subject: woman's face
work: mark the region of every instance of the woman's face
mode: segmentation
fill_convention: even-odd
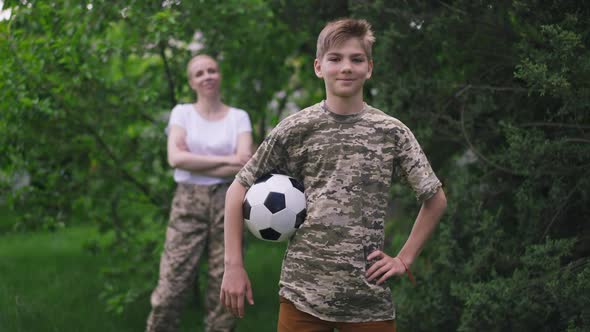
[[[204,56],[194,59],[189,65],[188,71],[189,73],[189,84],[199,97],[217,97],[219,94],[221,78],[218,65],[216,61],[209,57]]]

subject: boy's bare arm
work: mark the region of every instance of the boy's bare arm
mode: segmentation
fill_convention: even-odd
[[[423,202],[422,206],[413,227],[408,239],[398,254],[398,255],[408,266],[412,264],[422,249],[424,244],[434,230],[446,208],[447,202],[445,194],[442,188],[429,199]]]
[[[368,260],[379,259],[367,271],[366,275],[369,281],[378,278],[377,284],[380,284],[392,276],[406,273],[406,267],[411,265],[419,254],[427,240],[434,230],[447,205],[446,197],[442,188],[438,192],[429,199],[424,201],[408,238],[404,245],[396,257],[392,257],[379,250],[372,252],[367,258]]]
[[[254,305],[252,290],[250,281],[244,268],[242,250],[243,218],[242,203],[247,189],[235,179],[227,191],[225,205],[224,238],[225,247],[224,272],[220,294],[221,303],[231,310],[233,314],[241,318],[244,316],[244,299],[248,300],[249,304]]]

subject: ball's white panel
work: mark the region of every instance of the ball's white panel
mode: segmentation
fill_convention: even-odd
[[[272,215],[271,221],[271,227],[278,232],[282,234],[290,234],[295,231],[296,213],[288,209],[285,209],[281,211]]]
[[[262,239],[255,224],[251,222],[247,219],[245,219],[245,224],[250,232],[256,237],[260,239]]]
[[[293,187],[290,187],[285,193],[286,209],[290,210],[297,213],[306,208],[306,201],[304,193]]]
[[[265,182],[269,189],[276,192],[284,193],[287,189],[292,188],[292,185],[290,181],[288,176],[283,175],[279,174],[273,174],[273,176]]]
[[[264,204],[263,203],[269,191],[265,181],[264,183],[259,183],[255,184],[249,188],[247,192],[245,197],[253,208],[256,205]]]
[[[250,223],[258,230],[266,228],[271,227],[271,219],[272,215],[270,211],[263,205],[257,205],[252,207],[250,214],[250,219],[246,222]]]

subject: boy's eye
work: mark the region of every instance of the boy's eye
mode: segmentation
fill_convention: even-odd
[[[217,72],[215,69],[211,68],[212,69],[208,69],[208,73],[212,74]]]
[[[204,73],[202,71],[198,71],[195,73],[195,77],[199,77]]]
[[[333,57],[332,58],[328,58],[328,61],[335,62],[341,60],[339,58]]]
[[[356,58],[352,60],[354,61],[352,62],[360,63],[364,62],[364,59],[360,58]]]

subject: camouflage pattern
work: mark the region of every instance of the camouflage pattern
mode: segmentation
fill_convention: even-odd
[[[426,200],[436,193],[441,186],[420,146],[411,132],[402,122],[368,105],[360,113],[344,116],[329,112],[321,103],[302,110],[283,120],[268,136],[258,149],[253,157],[237,175],[237,180],[248,188],[261,175],[272,170],[282,172],[299,179],[304,183],[307,203],[307,219],[291,240],[284,257],[280,281],[280,296],[292,301],[298,309],[324,320],[342,322],[363,322],[395,319],[395,315],[391,292],[386,284],[378,285],[365,279],[365,271],[371,263],[365,258],[375,249],[384,249],[384,221],[390,187],[393,181],[403,181],[411,186],[419,200]]]
[[[207,186],[179,183],[172,204],[169,222],[166,233],[165,245],[160,264],[160,274],[157,286],[151,296],[152,310],[147,321],[147,331],[177,331],[180,317],[187,295],[190,294],[197,274],[201,256],[206,247],[208,254],[208,283],[206,295],[206,302],[207,314],[205,323],[206,331],[232,331],[235,325],[235,317],[219,302],[219,296],[224,266],[224,242],[223,232],[224,202],[228,184],[222,184]]]

